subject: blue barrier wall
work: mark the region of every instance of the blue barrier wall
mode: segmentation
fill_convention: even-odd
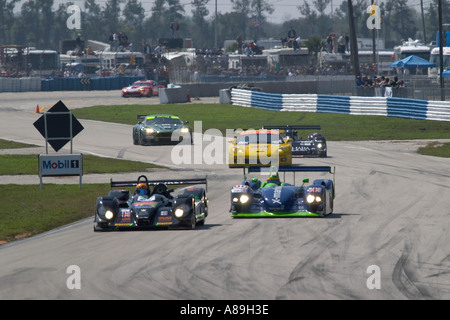
[[[423,120],[427,119],[427,101],[423,100],[419,100],[402,98],[387,98],[387,116],[396,117],[408,118],[415,119],[419,119]]]
[[[41,91],[71,91],[94,90],[119,90],[131,84],[136,81],[141,80],[145,80],[145,77],[127,76],[118,76],[116,77],[109,77],[87,78],[49,78],[41,80]]]
[[[350,97],[345,96],[323,95],[317,95],[317,112],[332,113],[339,113],[350,114]]]
[[[272,110],[281,110],[283,106],[283,99],[281,94],[272,94],[261,92],[258,93],[260,94],[251,95],[251,105],[256,107],[261,108]]]
[[[450,121],[450,102],[442,101],[430,101],[404,98],[386,97],[337,96],[331,95],[303,94],[273,94],[240,89],[231,89],[231,102],[235,105],[260,108],[270,110],[288,111],[321,112],[360,115],[370,115],[394,117],[413,119],[445,121]]]

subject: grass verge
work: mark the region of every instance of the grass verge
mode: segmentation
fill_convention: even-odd
[[[450,139],[450,122],[423,120],[417,120],[377,116],[363,116],[323,113],[297,112],[284,112],[264,110],[253,108],[219,104],[172,104],[168,105],[135,105],[113,106],[97,106],[72,110],[77,119],[87,119],[128,124],[134,125],[138,122],[136,118],[138,114],[151,114],[166,113],[179,115],[183,121],[188,121],[193,128],[200,132],[200,128],[194,126],[194,121],[201,121],[201,132],[211,129],[218,129],[224,137],[229,129],[237,129],[260,128],[265,125],[320,125],[322,134],[331,141],[382,140],[429,139]],[[309,132],[300,133],[305,137]]]
[[[3,199],[8,199],[8,202],[0,207],[0,243],[4,243],[42,233],[53,229],[94,215],[95,205],[98,196],[108,193],[110,187],[109,184],[84,184],[81,189],[76,185],[62,185],[46,184],[42,191],[39,185],[1,185]]]
[[[450,158],[450,143],[431,142],[426,145],[427,146],[421,147],[416,151],[420,154],[425,155]]]
[[[83,155],[83,174],[106,173],[135,172],[145,171],[152,168],[164,168],[161,166],[142,162],[100,157],[91,155]],[[1,166],[0,167],[0,175],[39,175],[38,160],[38,155],[0,155]]]

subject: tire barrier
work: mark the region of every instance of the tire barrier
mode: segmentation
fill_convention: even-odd
[[[413,119],[443,121],[450,121],[450,102],[442,101],[430,101],[404,98],[386,97],[337,96],[333,95],[301,94],[276,94],[254,91],[238,89],[231,89],[231,103],[234,105],[259,108],[267,110],[333,113],[359,115],[369,115],[395,117]]]
[[[38,77],[16,78],[0,77],[0,92],[14,92],[37,91],[41,91],[41,79],[42,78]]]

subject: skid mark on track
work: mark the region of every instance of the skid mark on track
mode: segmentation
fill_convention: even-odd
[[[409,299],[432,299],[433,295],[429,292],[427,288],[420,284],[417,274],[416,275],[417,268],[412,265],[410,258],[410,256],[413,251],[415,246],[414,242],[408,237],[405,242],[402,253],[400,257],[395,265],[392,276],[392,280],[396,287]]]

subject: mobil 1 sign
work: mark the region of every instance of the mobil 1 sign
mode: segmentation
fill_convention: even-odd
[[[41,182],[41,189],[42,187],[42,177],[47,176],[80,176],[80,189],[81,187],[81,179],[83,172],[83,163],[82,154],[75,154],[57,155],[39,154],[39,174]]]

